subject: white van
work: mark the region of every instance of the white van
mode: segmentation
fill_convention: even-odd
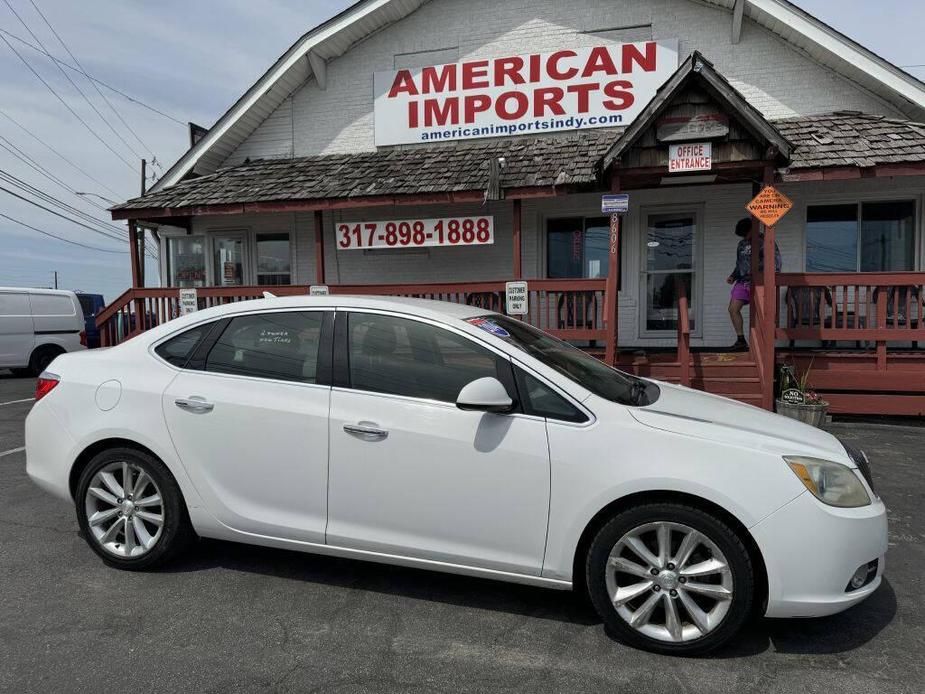
[[[74,291],[0,287],[0,369],[8,368],[23,375],[38,375],[61,353],[85,349],[82,332],[86,328],[82,309]]]

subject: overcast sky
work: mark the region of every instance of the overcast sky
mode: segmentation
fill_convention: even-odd
[[[9,175],[101,220],[110,219],[100,207],[138,194],[140,185],[137,163],[139,156],[158,160],[152,171],[159,175],[184,152],[188,143],[187,120],[210,126],[301,34],[351,4],[349,0],[159,0],[153,3],[140,0],[0,0],[0,33],[78,115],[71,113],[0,38],[0,187],[22,194]],[[66,221],[0,191],[0,214],[69,240],[95,247],[91,249],[52,239],[0,216],[0,285],[51,286],[55,269],[60,287],[103,293],[109,302],[130,285],[127,245]],[[800,0],[797,4],[896,64],[908,67],[910,73],[925,79],[925,54],[919,33],[925,24],[925,3],[918,0]],[[18,39],[39,46],[70,65],[74,62],[33,5],[33,1],[88,74],[166,115],[160,115],[99,85],[107,103],[81,73],[62,68]],[[91,107],[62,73],[62,69],[89,99]],[[99,135],[99,140],[78,120],[79,115]],[[35,169],[36,165],[59,180],[54,182]],[[92,193],[102,197],[76,196],[72,191]],[[155,277],[155,264],[148,262],[149,277]],[[116,236],[125,232],[106,227]]]

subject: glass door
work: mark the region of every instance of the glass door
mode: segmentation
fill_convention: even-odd
[[[232,235],[217,235],[213,237],[213,244],[214,260],[213,264],[214,280],[214,286],[240,286],[245,284],[245,245],[243,233]]]
[[[690,309],[690,319],[691,331],[695,330],[694,316],[696,312],[693,299],[696,280],[696,257],[697,215],[691,212],[649,214],[646,220],[643,279],[644,294],[643,333],[676,333],[678,325],[678,299],[682,292],[686,295]]]

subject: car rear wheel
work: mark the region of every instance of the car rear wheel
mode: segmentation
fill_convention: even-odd
[[[736,532],[720,519],[700,509],[682,504],[660,503],[638,506],[620,513],[603,526],[594,539],[588,552],[586,570],[589,593],[596,609],[607,626],[616,637],[629,645],[664,654],[695,655],[714,649],[727,641],[739,630],[749,614],[754,596],[754,574],[748,551]]]
[[[193,534],[181,493],[169,470],[153,456],[133,448],[115,448],[103,452],[94,457],[81,474],[76,493],[76,508],[80,527],[88,544],[108,565],[125,570],[141,570],[154,567],[175,556],[187,546]]]

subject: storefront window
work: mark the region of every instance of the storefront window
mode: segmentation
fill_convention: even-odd
[[[807,210],[806,245],[806,270],[812,272],[845,272],[906,271],[914,269],[914,226],[915,206],[913,201],[891,201],[809,206]]]
[[[609,240],[610,232],[608,217],[595,217],[585,218],[577,217],[549,220],[547,224],[547,277],[552,278],[606,278],[608,274],[609,260]]]
[[[257,284],[263,286],[291,285],[291,264],[290,237],[288,233],[257,233],[256,238],[257,264]]]
[[[167,238],[167,273],[170,286],[179,287],[203,287],[206,283],[205,250],[205,239],[201,236],[178,236]]]

